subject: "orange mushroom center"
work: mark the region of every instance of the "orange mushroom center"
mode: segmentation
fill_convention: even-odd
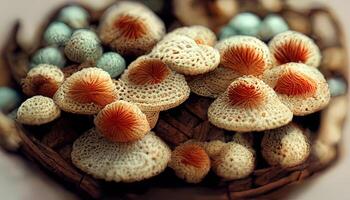
[[[147,29],[142,19],[141,18],[129,15],[120,15],[114,23],[114,27],[120,31],[120,35],[125,38],[131,39],[135,40],[142,37],[143,36],[147,33]]]
[[[198,168],[205,168],[208,164],[209,166],[209,158],[207,154],[203,148],[197,145],[193,144],[189,144],[185,146],[184,146],[180,149],[179,150],[179,154],[181,157],[181,162],[186,165],[190,165],[195,167]]]
[[[300,95],[311,96],[315,94],[317,87],[317,86],[316,82],[307,76],[300,73],[296,73],[289,70],[283,74],[279,77],[275,86],[274,89],[277,93],[288,95],[293,95],[291,96]]]
[[[69,96],[74,100],[80,103],[92,103],[96,104],[100,106],[105,106],[117,100],[117,95],[115,90],[115,86],[112,81],[110,77],[99,74],[99,73],[90,72],[76,78],[72,82],[71,86],[69,90]]]
[[[274,53],[274,56],[278,63],[279,64],[283,64],[291,62],[298,62],[305,63],[309,57],[310,53],[308,48],[307,47],[302,41],[298,40],[289,40],[277,47]]]
[[[251,107],[255,107],[259,105],[263,100],[264,96],[258,88],[257,88],[253,85],[244,82],[234,85],[230,85],[228,88],[228,95],[231,105],[236,106],[247,107],[247,108]]]
[[[157,84],[162,82],[169,75],[171,71],[170,70],[166,65],[165,63],[158,59],[148,59],[139,62],[135,66],[130,69],[129,70],[128,75],[128,79],[133,83],[138,85],[153,84]]]
[[[251,47],[243,46],[235,46],[230,48],[225,51],[224,52],[221,59],[221,62],[224,67],[229,68],[241,74],[242,75],[256,75],[254,76],[260,75],[264,72],[265,66],[266,64],[263,57],[260,52],[255,49]]]
[[[41,95],[49,97],[53,97],[53,96],[56,92],[58,90],[59,86],[54,79],[40,75],[37,75],[32,78],[32,87],[35,94]]]

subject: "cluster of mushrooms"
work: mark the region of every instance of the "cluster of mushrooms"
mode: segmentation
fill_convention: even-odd
[[[60,117],[62,111],[75,114],[94,116],[94,127],[82,135],[74,142],[71,157],[74,165],[92,176],[109,181],[124,182],[140,181],[154,176],[162,172],[168,166],[174,170],[177,176],[191,183],[199,183],[211,170],[226,180],[240,179],[248,176],[253,172],[256,162],[256,153],[253,147],[253,134],[257,131],[264,131],[261,146],[261,152],[267,163],[274,166],[291,167],[301,164],[308,158],[311,148],[308,132],[292,122],[293,116],[303,116],[319,111],[327,105],[330,99],[330,94],[326,80],[317,68],[320,63],[321,58],[319,49],[311,39],[301,33],[290,31],[283,32],[274,37],[268,45],[253,36],[232,36],[217,42],[216,36],[210,29],[199,25],[178,28],[166,34],[164,23],[149,9],[140,3],[123,1],[112,6],[106,10],[99,24],[97,34],[88,29],[78,29],[62,44],[65,56],[71,61],[78,64],[63,68],[51,64],[43,63],[34,66],[22,81],[23,92],[30,97],[18,108],[17,121],[29,125],[41,125],[51,122]],[[215,126],[236,133],[232,141],[227,143],[219,141],[202,142],[191,140],[179,145],[172,151],[152,130],[157,122],[160,112],[179,106],[190,97],[190,92],[215,99],[208,109],[208,119]],[[123,56],[132,56],[136,57],[123,72],[118,65],[118,73],[111,74],[115,61],[112,56],[106,56],[104,61],[99,61],[103,55],[103,44]],[[100,65],[109,65],[108,70]]]

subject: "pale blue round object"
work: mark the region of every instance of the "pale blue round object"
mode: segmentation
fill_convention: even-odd
[[[259,35],[260,35],[262,39],[266,41],[267,40],[271,39],[273,37],[278,34],[286,31],[289,30],[288,24],[286,22],[281,16],[273,14],[271,14],[266,17],[265,18],[261,24],[260,29]]]
[[[237,35],[237,33],[233,28],[229,26],[226,26],[220,30],[219,37],[220,40],[233,36]]]
[[[46,44],[51,45],[55,45],[62,46],[68,41],[72,34],[72,31],[70,27],[65,24],[61,22],[52,22],[47,28],[44,33],[44,40]]]
[[[57,19],[65,23],[70,26],[70,27],[75,29],[87,27],[89,23],[89,14],[85,9],[81,7],[76,5],[71,5],[73,6],[69,6],[62,9],[59,14]]]
[[[109,73],[112,78],[114,78],[118,76],[125,70],[126,64],[126,63],[123,57],[117,53],[113,52],[109,52],[105,53],[98,59],[96,63],[96,67],[100,68]]]
[[[20,99],[21,99],[19,94],[14,90],[8,87],[0,87],[0,110],[5,112],[9,111],[13,109],[20,103]]]
[[[245,13],[241,13],[237,15],[229,22],[229,26],[233,28],[237,33],[237,34],[242,35],[257,36],[259,31],[259,29],[261,22],[260,18],[256,15],[252,13],[246,12]]]
[[[346,94],[347,89],[347,85],[345,81],[343,79],[337,78],[331,78],[327,80],[331,95],[332,96],[338,96]]]
[[[58,67],[64,67],[66,61],[64,56],[62,52],[57,48],[55,47],[47,47],[40,49],[36,52],[32,58],[30,67],[32,68],[40,64],[49,64],[54,65]]]

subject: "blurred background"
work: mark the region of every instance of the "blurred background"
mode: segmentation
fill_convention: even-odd
[[[67,200],[74,199],[78,199],[75,195],[67,191],[58,184],[52,180],[37,167],[17,155],[8,153],[0,149],[0,199],[13,200],[20,200],[24,199],[29,200],[34,199],[38,200],[45,199],[55,200],[56,199],[63,199]],[[348,144],[350,144],[350,121],[348,117],[343,136],[341,155],[340,160],[333,166],[321,175],[308,179],[301,189],[299,188],[288,198],[292,199],[307,200],[311,199],[326,200],[333,199],[342,200],[350,199],[350,192],[349,188],[350,182],[350,149]],[[9,29],[18,18],[23,26],[19,39],[23,44],[30,43],[35,35],[35,31],[40,24],[45,20],[45,16],[55,8],[69,1],[63,0],[0,0],[0,11],[1,15],[0,32],[0,46],[2,47],[8,37]],[[298,5],[323,3],[329,6],[336,13],[346,35],[347,42],[347,46],[350,47],[350,31],[348,27],[350,27],[350,1],[342,0],[293,0],[294,4]],[[109,0],[82,0],[82,2],[93,4],[97,7],[111,1]],[[0,61],[0,69],[4,66]]]

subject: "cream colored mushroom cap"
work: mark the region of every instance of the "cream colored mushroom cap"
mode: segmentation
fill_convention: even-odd
[[[288,63],[271,69],[266,72],[263,79],[270,87],[274,88],[280,100],[292,111],[294,115],[301,116],[313,113],[322,109],[327,106],[330,100],[330,93],[329,88],[327,82],[321,72],[317,69],[306,65],[301,63]]]
[[[159,112],[151,112],[143,111],[144,115],[145,114],[150,127],[152,130],[156,125],[158,121],[160,112],[159,114]]]
[[[227,130],[245,132],[266,130],[280,127],[287,124],[292,120],[293,114],[278,98],[275,92],[261,80],[252,76],[245,76],[239,78],[232,82],[228,89],[215,100],[210,106],[208,110],[208,118],[211,123],[216,126]]]
[[[48,123],[56,119],[60,116],[61,112],[61,111],[51,98],[46,97],[38,95],[39,96],[34,96],[24,101],[18,109],[17,114],[17,121],[23,124],[32,125],[40,125]]]
[[[215,33],[208,28],[204,26],[198,25],[192,25],[194,26],[182,27],[178,28],[168,33],[166,37],[172,36],[175,35],[181,35],[186,36],[192,39],[198,44],[206,45],[210,46],[214,46],[216,42],[217,39]]]
[[[308,138],[299,127],[292,123],[277,129],[266,131],[262,140],[261,145],[261,151],[264,158],[270,165],[275,166],[280,166],[286,168],[296,166],[306,161],[309,156],[311,151],[311,147],[310,142]]]
[[[76,140],[74,143],[71,155],[73,164],[80,169],[96,178],[103,179],[107,181],[126,182],[135,182],[150,178],[159,174],[165,169],[170,159],[171,151],[163,141],[152,132],[149,133],[143,138],[134,142],[124,143],[117,143],[111,142],[106,139],[94,129],[90,129]]]

